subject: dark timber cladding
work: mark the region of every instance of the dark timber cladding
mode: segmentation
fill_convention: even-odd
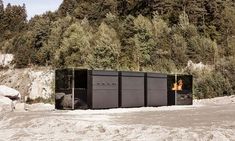
[[[167,106],[167,76],[166,74],[152,73],[146,73],[145,76],[145,106]]]
[[[88,78],[89,82],[88,96],[89,102],[89,107],[93,109],[113,108],[118,108],[118,72],[112,71],[105,71],[93,70],[89,70]]]
[[[192,105],[193,83],[193,77],[190,75],[170,75],[155,73],[134,72],[114,71],[93,70],[81,69],[76,69],[57,69],[55,72],[55,105],[56,109],[104,109],[108,108],[129,107],[155,106],[178,105]]]
[[[140,107],[145,105],[144,87],[144,73],[140,72],[119,72],[119,96],[120,94],[119,101],[119,106],[122,107]]]

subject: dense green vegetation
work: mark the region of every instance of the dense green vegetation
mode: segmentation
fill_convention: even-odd
[[[55,12],[48,12],[42,15],[35,16],[28,21],[25,6],[3,5],[2,0],[0,0],[0,48],[1,52],[14,54],[16,67],[25,67],[34,65],[60,67],[82,67],[100,69],[131,70],[140,71],[179,72],[194,74],[195,80],[195,98],[203,98],[234,94],[235,90],[235,14],[235,0],[126,0],[64,0],[59,9]],[[185,69],[189,60],[195,63],[201,63],[212,66],[213,70],[198,71]]]

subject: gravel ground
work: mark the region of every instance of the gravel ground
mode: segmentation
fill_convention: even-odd
[[[193,106],[177,106],[152,108],[154,107],[144,108],[118,109],[102,110],[87,110],[65,111],[59,111],[55,110],[51,111],[45,110],[26,112],[14,112],[2,114],[0,112],[0,141],[10,140],[15,141],[21,141],[42,140],[46,141],[55,140],[105,140],[117,140],[115,141],[125,140],[156,141],[154,140],[173,141],[179,141],[183,140],[188,141],[235,141],[235,109],[234,96],[232,97],[227,97],[205,100],[195,101]]]

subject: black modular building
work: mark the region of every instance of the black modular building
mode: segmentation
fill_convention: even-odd
[[[79,69],[71,68],[73,69],[57,69],[55,72],[55,109],[99,109],[116,108],[123,107],[121,108],[142,107],[146,106],[148,107],[174,105],[192,105],[192,84],[193,78],[189,75],[170,75],[157,73],[143,72],[112,71],[97,70]]]
[[[127,108],[128,107],[141,107],[145,106],[145,93],[144,81],[145,83],[144,77],[144,73],[140,72],[119,72],[119,107]]]
[[[167,96],[168,98],[167,91],[167,76],[166,74],[152,73],[145,73],[145,106],[149,107],[150,106],[167,106]]]
[[[118,72],[112,71],[104,71],[92,70],[88,70],[88,90],[87,88],[88,107],[92,109],[96,109],[113,108],[118,108],[119,106],[119,101],[118,96],[119,98],[118,87]]]

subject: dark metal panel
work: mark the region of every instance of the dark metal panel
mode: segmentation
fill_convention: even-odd
[[[93,91],[92,93],[93,89],[93,78],[91,74],[93,73],[91,72],[93,71],[89,70],[88,71],[87,80],[88,78],[87,85],[87,99],[88,107],[91,108],[92,108],[92,95]]]
[[[163,90],[149,90],[148,93],[147,102],[147,106],[167,106],[167,90],[165,89],[161,89]]]
[[[148,80],[147,85],[148,83],[147,88],[149,90],[157,90],[162,89],[167,90],[167,78],[147,78],[147,82]]]
[[[175,91],[172,90],[172,88],[175,82],[175,75],[168,75],[167,78],[167,83],[168,97],[168,106],[175,105]]]
[[[92,74],[91,72],[90,77],[92,77],[92,102],[91,107],[95,109],[112,108],[117,108],[119,99],[118,98],[118,72],[113,71],[92,71]]]
[[[122,79],[122,90],[130,90],[134,89],[136,90],[140,90],[144,89],[144,77],[133,77],[123,76]]]
[[[118,102],[119,106],[117,107],[121,107],[122,105],[122,81],[121,72],[119,72],[118,81],[118,94],[119,98],[118,101],[119,103]]]
[[[109,90],[112,89],[110,90],[114,89],[117,90],[118,88],[118,77],[116,76],[117,77],[113,76],[115,77],[107,76],[93,76],[93,88],[94,90],[98,89],[97,90],[101,89],[105,89]]]
[[[144,106],[144,89],[140,91],[132,90],[124,90],[122,93],[122,103],[121,107],[139,107]]]
[[[153,77],[154,78],[167,78],[167,74],[155,73],[148,73],[150,72],[146,73],[146,76],[149,78]]]
[[[112,108],[118,108],[118,93],[117,89],[115,90],[108,90],[106,89],[102,90],[98,89],[100,90],[93,90],[93,94],[92,107],[93,109],[97,109]]]
[[[101,70],[91,70],[91,71],[90,75],[97,76],[118,76],[118,72],[116,71],[109,71],[105,70],[107,71]]]
[[[123,71],[118,74],[121,76],[134,77],[144,77],[144,73],[140,72],[133,72]]]
[[[167,104],[167,75],[163,74],[153,73],[146,73],[145,80],[146,78],[145,88],[146,104],[144,105],[149,106],[166,106]]]
[[[120,79],[120,86],[119,86],[121,102],[120,100],[120,107],[139,107],[144,106],[145,101],[144,90],[144,81],[145,83],[144,77],[144,73],[138,72],[120,72],[119,81]]]

